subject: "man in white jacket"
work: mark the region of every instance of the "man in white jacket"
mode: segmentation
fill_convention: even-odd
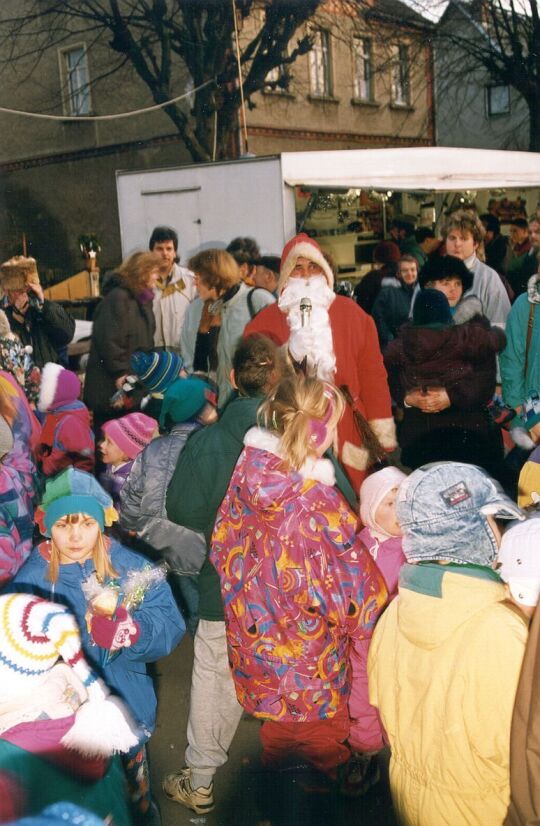
[[[154,228],[150,238],[149,245],[150,250],[158,254],[169,267],[167,275],[160,278],[156,286],[153,307],[156,324],[154,342],[156,347],[161,347],[180,352],[180,337],[185,314],[190,303],[197,295],[193,274],[189,269],[179,266],[178,245],[178,236],[174,229],[164,226],[159,226]]]
[[[492,325],[498,326],[504,330],[508,314],[510,310],[510,301],[504,285],[498,273],[480,260],[477,256],[477,251],[484,238],[485,231],[480,220],[472,211],[464,210],[458,210],[450,215],[443,230],[443,238],[445,242],[447,254],[463,260],[468,269],[472,271],[474,276],[473,284],[469,292],[479,298],[482,304],[484,314]]]

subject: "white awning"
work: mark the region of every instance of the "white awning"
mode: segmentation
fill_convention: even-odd
[[[507,188],[520,189],[540,186],[540,153],[441,147],[400,148],[301,152],[281,153],[283,179],[287,184],[314,187],[373,189],[381,190],[450,191]]]

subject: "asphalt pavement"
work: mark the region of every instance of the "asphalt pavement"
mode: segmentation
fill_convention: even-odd
[[[156,730],[150,742],[149,754],[153,792],[161,812],[162,826],[342,826],[395,826],[387,780],[387,754],[380,759],[382,780],[362,798],[347,798],[313,785],[309,776],[301,769],[276,773],[265,770],[260,763],[259,722],[247,715],[243,717],[231,748],[228,762],[216,774],[214,787],[215,809],[205,816],[199,815],[167,799],[161,789],[163,775],[183,768],[193,648],[191,639],[187,634],[179,647],[167,658],[156,664],[154,671],[158,702],[158,716]]]

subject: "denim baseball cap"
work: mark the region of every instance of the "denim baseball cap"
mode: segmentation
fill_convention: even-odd
[[[403,550],[408,562],[445,560],[463,564],[490,566],[496,556],[498,548],[496,539],[487,519],[488,515],[501,519],[522,520],[526,515],[504,492],[498,483],[479,467],[463,463],[451,462],[440,462],[422,466],[405,479],[399,489],[396,505],[397,516],[403,532]]]

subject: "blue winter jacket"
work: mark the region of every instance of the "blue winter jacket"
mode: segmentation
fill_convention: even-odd
[[[67,606],[77,618],[80,627],[83,649],[86,657],[101,675],[108,686],[126,702],[136,720],[143,728],[142,743],[149,738],[155,726],[156,708],[157,702],[151,677],[146,673],[146,663],[155,661],[169,654],[176,646],[185,632],[185,623],[177,607],[168,584],[164,581],[147,589],[142,604],[131,614],[140,626],[140,637],[130,648],[124,648],[108,662],[108,651],[94,644],[89,635],[85,618],[87,603],[80,584],[94,572],[93,561],[60,565],[58,581],[54,584],[48,582],[48,541],[32,550],[30,557],[7,587],[6,591],[29,592]],[[127,572],[150,565],[144,557],[127,549],[113,539],[110,546],[110,556],[113,567],[119,574],[120,583],[125,581]]]

